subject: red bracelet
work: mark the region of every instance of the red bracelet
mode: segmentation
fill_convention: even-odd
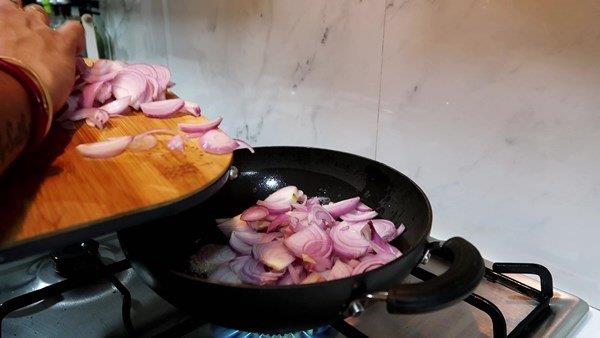
[[[44,138],[50,129],[52,112],[52,108],[49,95],[45,91],[38,78],[33,72],[23,65],[17,60],[10,58],[0,56],[0,70],[14,78],[25,90],[28,96],[31,109],[31,132],[30,137],[26,146],[26,150],[32,149],[38,146]]]

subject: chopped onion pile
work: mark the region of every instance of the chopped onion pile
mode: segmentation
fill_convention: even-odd
[[[377,212],[360,202],[360,198],[356,197],[333,203],[322,204],[328,199],[314,197],[310,198],[294,186],[286,186],[232,218],[216,220],[218,228],[229,238],[229,245],[210,244],[203,247],[191,259],[191,271],[216,283],[267,285],[285,285],[313,283],[343,278],[377,268],[401,256],[400,250],[388,243],[404,231],[405,227],[384,219],[375,219]]]
[[[65,129],[74,129],[73,122],[83,120],[90,126],[102,129],[111,117],[121,116],[129,112],[131,108],[142,111],[143,115],[153,118],[168,118],[180,112],[200,116],[201,110],[198,104],[180,99],[166,99],[168,89],[176,85],[170,80],[171,73],[165,66],[145,64],[127,64],[120,61],[98,60],[90,68],[80,58],[77,63],[76,83],[62,113],[57,119]],[[206,153],[223,154],[230,153],[239,148],[246,148],[253,152],[252,146],[241,140],[233,139],[218,128],[223,118],[219,118],[207,123],[195,123],[180,124],[181,136],[174,131],[168,132],[174,136],[167,143],[168,148],[175,151],[183,151],[185,140],[198,139],[199,144]],[[115,156],[127,149],[138,151],[147,150],[154,147],[158,141],[151,134],[155,131],[149,131],[136,136],[126,135],[93,143],[79,145],[77,149],[82,155],[92,158],[103,158]],[[126,139],[132,139],[126,145]]]

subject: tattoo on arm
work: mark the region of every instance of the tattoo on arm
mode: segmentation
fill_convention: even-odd
[[[28,139],[30,130],[30,127],[24,114],[20,114],[18,120],[9,120],[5,121],[4,125],[0,125],[0,167],[2,167],[4,163],[12,157],[11,155],[18,149],[24,146]]]

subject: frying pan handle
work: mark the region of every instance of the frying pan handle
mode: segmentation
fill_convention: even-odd
[[[483,277],[485,271],[483,260],[479,252],[474,246],[464,239],[459,237],[454,237],[444,242],[436,242],[430,243],[432,252],[439,251],[449,254],[452,260],[451,266],[442,274],[432,279],[415,284],[402,284],[392,287],[389,291],[386,299],[388,312],[401,314],[431,312],[449,306],[465,298],[477,287]]]

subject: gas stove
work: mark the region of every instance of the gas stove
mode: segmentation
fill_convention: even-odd
[[[122,253],[115,234],[88,241],[58,254],[38,256],[0,265],[0,309],[1,331],[3,337],[117,337],[128,336],[151,337],[269,337],[264,334],[255,334],[216,326],[180,312],[157,295],[137,277]],[[463,301],[445,309],[430,313],[413,315],[392,315],[387,313],[384,301],[361,304],[353,316],[319,328],[276,336],[281,337],[435,337],[514,337],[527,335],[536,337],[563,336],[571,332],[588,311],[587,303],[575,296],[554,288],[551,276],[545,268],[534,264],[496,264],[486,261],[486,275],[473,294]],[[448,266],[443,257],[431,256],[429,260],[415,269],[403,283],[416,283],[442,273]],[[539,275],[533,279],[529,274]]]

